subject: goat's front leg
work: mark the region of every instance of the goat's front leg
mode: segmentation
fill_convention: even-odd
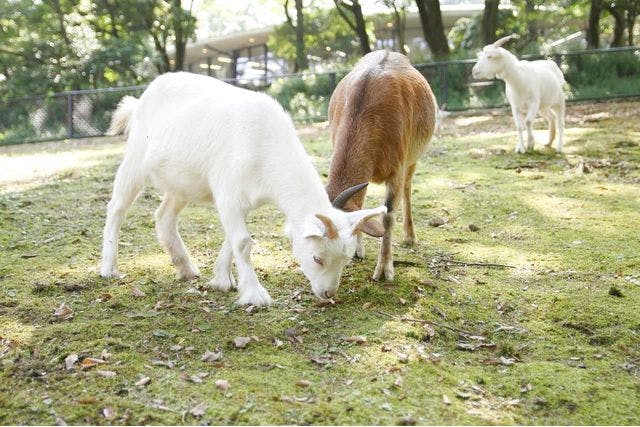
[[[235,257],[238,274],[238,284],[239,298],[236,303],[243,305],[266,306],[271,304],[272,300],[268,293],[258,280],[250,259],[252,240],[245,224],[246,214],[228,206],[233,206],[233,202],[227,204],[223,202],[218,204],[223,207],[220,211],[220,218],[225,230],[226,237],[231,247],[234,258]]]
[[[225,239],[219,253],[214,266],[214,278],[208,283],[210,287],[223,291],[227,291],[236,287],[236,282],[231,271],[231,266],[233,258],[233,250],[230,242],[228,238]]]
[[[399,204],[404,175],[402,170],[396,176],[386,183],[387,190],[386,195],[386,200],[385,204],[387,208],[387,212],[383,217],[383,221],[384,233],[376,266],[373,277],[373,279],[378,281],[384,278],[389,281],[394,280],[394,272],[392,248],[392,230],[395,220],[395,212]]]
[[[518,136],[518,143],[516,149],[516,153],[524,153],[525,151],[523,132],[524,129],[522,116],[516,107],[512,104],[512,113],[516,128]]]
[[[533,134],[532,125],[539,109],[539,104],[530,104],[525,119],[525,124],[527,131],[527,150],[530,151],[534,150],[535,140]]]

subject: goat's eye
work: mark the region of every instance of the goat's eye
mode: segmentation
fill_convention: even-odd
[[[324,261],[320,258],[316,256],[313,256],[313,258],[314,262],[320,265],[321,266],[325,265],[324,264]]]

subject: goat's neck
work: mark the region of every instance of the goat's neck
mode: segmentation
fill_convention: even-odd
[[[275,179],[273,185],[278,187],[273,190],[272,202],[285,214],[288,225],[297,231],[303,226],[306,219],[318,213],[325,214],[331,210],[331,204],[317,172],[308,158],[303,158],[298,162],[292,162],[291,167],[285,169]]]
[[[522,61],[518,61],[515,56],[511,55],[505,63],[504,70],[502,74],[499,78],[505,81],[509,85],[513,87],[517,90],[522,88],[522,90],[517,91],[521,93],[525,90],[523,89],[529,86],[528,82],[529,76],[526,75],[525,71],[521,65]]]

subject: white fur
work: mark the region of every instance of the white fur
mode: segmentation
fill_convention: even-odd
[[[291,119],[274,100],[266,95],[237,88],[209,77],[187,73],[172,73],[157,77],[136,102],[126,97],[114,115],[113,130],[130,129],[125,155],[115,178],[112,198],[108,205],[103,244],[101,271],[103,277],[117,277],[117,246],[119,230],[125,214],[147,181],[164,193],[164,199],[155,214],[158,239],[167,250],[182,279],[193,279],[200,275],[192,261],[177,230],[177,216],[188,202],[215,203],[225,232],[225,239],[214,266],[214,277],[209,285],[226,291],[237,285],[230,269],[234,257],[238,273],[239,303],[262,306],[271,304],[271,297],[258,281],[250,259],[252,241],[245,223],[247,213],[263,204],[272,203],[286,214],[288,235],[292,241],[293,251],[318,298],[329,298],[336,293],[342,269],[355,252],[356,240],[354,235],[366,219],[387,211],[385,207],[346,213],[332,207],[317,173],[298,139]],[[325,226],[314,214],[323,214],[331,219],[340,234],[336,239],[327,238]],[[321,259],[323,266],[313,260]]]
[[[521,154],[525,152],[523,133],[525,125],[527,130],[527,150],[532,150],[534,146],[534,140],[532,130],[532,124],[538,112],[549,122],[549,139],[546,145],[550,145],[553,141],[557,130],[558,136],[556,151],[560,153],[563,148],[564,119],[565,111],[565,100],[563,91],[564,77],[556,63],[550,60],[541,60],[533,61],[519,60],[511,53],[503,48],[487,44],[479,55],[478,63],[473,67],[472,75],[476,79],[489,79],[498,78],[504,80],[506,84],[506,95],[511,107],[518,134],[518,144],[515,151]]]

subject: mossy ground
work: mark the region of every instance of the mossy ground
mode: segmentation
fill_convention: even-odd
[[[640,424],[640,396],[640,140],[639,103],[570,107],[565,155],[537,146],[534,154],[516,155],[511,119],[506,114],[450,117],[420,164],[414,180],[414,215],[419,242],[413,249],[394,246],[397,279],[391,284],[371,281],[378,241],[367,239],[367,259],[347,266],[335,306],[319,306],[291,255],[289,242],[282,236],[282,214],[264,207],[251,216],[250,228],[256,241],[252,255],[259,277],[274,299],[272,308],[250,312],[234,305],[235,295],[203,290],[223,236],[214,210],[206,207],[189,206],[181,217],[181,232],[204,276],[198,282],[177,282],[168,258],[155,240],[152,213],[161,198],[149,189],[132,208],[121,233],[120,270],[127,275],[123,280],[102,280],[97,273],[104,212],[124,142],[110,139],[1,148],[0,166],[0,424],[10,424],[182,424],[394,424],[413,421],[424,424]],[[301,137],[320,172],[326,174],[330,150],[326,125],[301,128]],[[366,204],[373,207],[382,201],[382,186],[372,186]],[[53,313],[63,302],[74,312],[71,320],[59,320]],[[103,358],[105,363],[83,371],[79,363],[86,357]],[[219,349],[224,353],[219,362],[200,361],[203,353]],[[255,337],[245,349],[236,349],[231,342],[238,336]],[[80,358],[72,370],[65,370],[65,357],[75,353]],[[431,327],[401,320],[405,317],[434,321]],[[501,264],[497,267],[458,264],[454,261]],[[215,387],[217,378],[230,382],[226,392]],[[435,216],[446,221],[437,229],[427,224]],[[344,338],[363,335],[367,342],[359,345]],[[142,376],[151,378],[147,386],[135,385]],[[399,222],[394,234],[398,243],[403,233]],[[204,402],[198,418],[189,411]],[[99,371],[116,372],[104,378]]]

